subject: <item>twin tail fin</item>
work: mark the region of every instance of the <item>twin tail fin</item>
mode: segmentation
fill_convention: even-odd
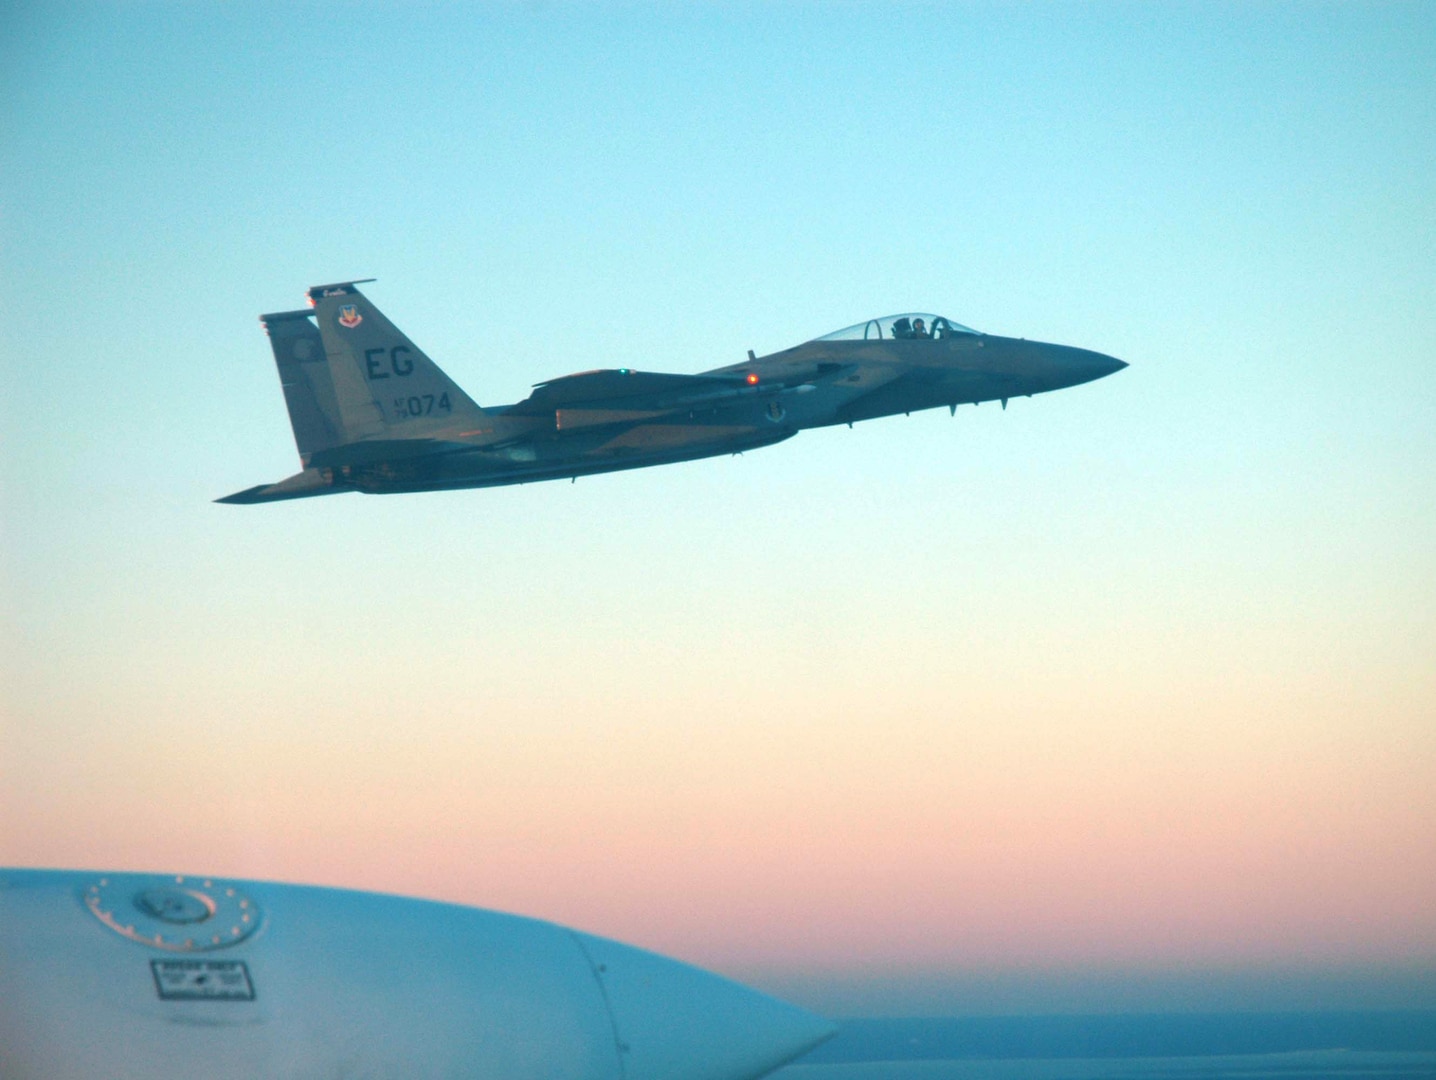
[[[356,287],[363,281],[316,286],[307,293],[313,309],[265,314],[260,319],[269,335],[303,471],[277,484],[261,485],[217,501],[247,503],[318,495],[344,489],[333,484],[332,465],[401,458],[443,439],[446,432],[490,427],[483,410]]]

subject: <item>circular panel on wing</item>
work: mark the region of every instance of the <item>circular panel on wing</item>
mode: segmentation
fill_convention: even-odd
[[[139,943],[172,952],[202,952],[223,948],[246,940],[259,926],[261,919],[257,905],[236,886],[216,879],[180,876],[134,875],[107,875],[88,887],[83,894],[85,905],[98,920],[122,936]]]

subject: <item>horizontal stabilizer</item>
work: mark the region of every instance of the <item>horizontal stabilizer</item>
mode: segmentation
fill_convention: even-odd
[[[305,470],[277,483],[257,486],[214,500],[219,503],[234,504],[250,504],[325,495],[350,489],[342,486],[335,487],[331,477],[319,469],[307,468]]]

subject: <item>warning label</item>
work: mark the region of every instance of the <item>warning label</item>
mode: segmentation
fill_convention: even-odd
[[[153,960],[151,966],[159,997],[168,1000],[254,1001],[255,996],[254,988],[246,965],[243,961],[229,960]]]

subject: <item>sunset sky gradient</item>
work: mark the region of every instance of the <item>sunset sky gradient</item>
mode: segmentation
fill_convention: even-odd
[[[0,345],[10,377],[0,490],[0,864],[199,872],[401,892],[538,915],[712,966],[830,1013],[929,1013],[1102,1008],[1436,1006],[1436,11],[1430,4],[745,6],[117,5],[12,5],[0,12]],[[373,275],[367,294],[482,404],[516,401],[540,379],[598,366],[696,372],[894,310],[932,309],[985,331],[1095,348],[1132,364],[1113,378],[1038,398],[811,432],[776,449],[655,470],[487,491],[231,507],[209,501],[298,467],[259,312],[297,308],[308,285]]]

